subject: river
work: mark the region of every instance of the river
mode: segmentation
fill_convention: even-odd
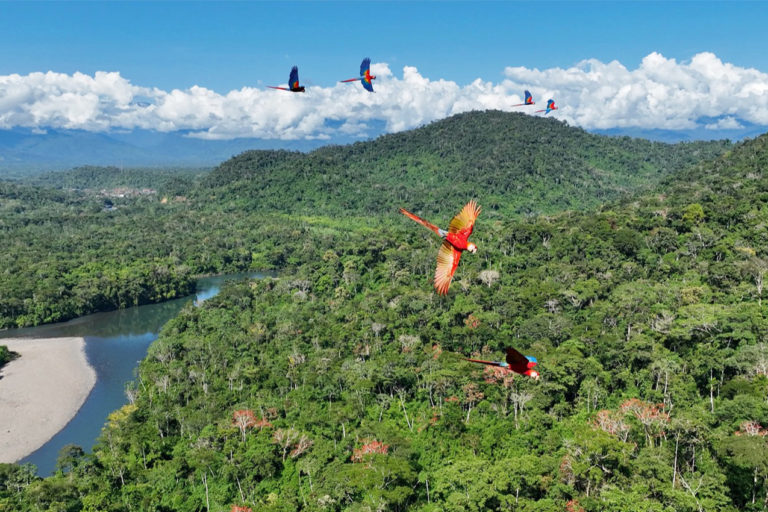
[[[135,371],[139,363],[146,355],[149,345],[156,339],[163,325],[178,314],[182,308],[191,302],[199,303],[216,295],[225,281],[264,277],[259,273],[243,273],[202,278],[197,281],[197,291],[195,295],[160,303],[89,315],[66,322],[27,328],[0,331],[0,345],[3,338],[33,338],[84,337],[87,360],[96,372],[96,383],[83,405],[70,422],[39,449],[18,462],[36,464],[40,476],[46,476],[53,472],[59,451],[63,446],[72,443],[90,451],[110,413],[126,404],[125,385],[135,378]]]

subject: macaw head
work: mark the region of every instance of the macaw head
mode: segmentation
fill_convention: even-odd
[[[477,250],[477,246],[473,243],[469,242],[467,246],[467,250],[474,254]]]
[[[539,374],[536,370],[532,370],[532,369],[526,372],[527,375],[535,380],[539,380]]]

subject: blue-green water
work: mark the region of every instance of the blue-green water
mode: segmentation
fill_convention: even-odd
[[[74,443],[90,451],[109,414],[127,403],[125,385],[135,378],[135,371],[140,361],[145,357],[148,347],[157,337],[162,326],[181,311],[183,307],[192,302],[198,303],[216,295],[225,281],[264,277],[261,273],[243,273],[203,278],[198,281],[196,295],[161,303],[90,315],[62,323],[0,332],[0,338],[26,338],[84,337],[85,341],[85,350],[89,362],[96,372],[96,383],[83,405],[72,420],[43,446],[19,462],[30,462],[36,465],[41,476],[53,473],[59,450],[67,444]]]

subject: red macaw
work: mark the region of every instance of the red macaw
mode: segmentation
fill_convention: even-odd
[[[360,77],[340,81],[342,82],[350,82],[361,81],[364,88],[370,92],[374,92],[372,85],[372,81],[377,77],[370,74],[370,58],[364,58],[361,64],[360,69]]]
[[[437,258],[437,267],[435,272],[434,287],[441,296],[447,294],[453,275],[456,269],[463,251],[468,250],[473,254],[478,249],[474,243],[468,242],[468,238],[472,232],[475,221],[480,212],[480,208],[475,201],[471,200],[463,208],[460,213],[451,220],[448,231],[442,229],[400,207],[400,212],[431,230],[445,240],[439,250]]]
[[[293,92],[305,92],[305,87],[299,85],[298,69],[297,65],[292,67],[289,77],[289,88],[273,86],[267,86],[270,88],[288,91]]]
[[[527,90],[525,90],[525,98],[524,103],[520,104],[512,105],[513,107],[520,106],[534,105],[535,103],[532,98],[532,97],[531,93]]]
[[[488,365],[500,367],[516,373],[528,376],[536,380],[539,380],[539,374],[534,368],[537,364],[537,359],[532,356],[525,356],[513,348],[510,347],[506,349],[506,361],[488,361],[465,358],[468,361]]]
[[[547,107],[543,110],[538,110],[534,112],[538,113],[541,112],[545,112],[545,115],[554,110],[558,110],[553,99],[549,99],[547,103]]]

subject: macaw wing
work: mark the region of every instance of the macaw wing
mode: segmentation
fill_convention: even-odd
[[[520,367],[527,368],[528,363],[528,359],[522,354],[512,347],[508,347],[506,350],[506,361],[510,366],[520,368]]]
[[[370,63],[371,59],[369,58],[364,58],[361,63],[360,70],[360,76],[362,77],[366,75],[366,72],[369,72],[370,68]]]
[[[298,88],[299,86],[299,81],[298,68],[297,66],[293,66],[290,73],[289,80],[289,87],[292,88]]]
[[[475,221],[481,210],[475,201],[476,200],[472,200],[463,207],[460,213],[453,218],[450,223],[449,230],[450,233],[457,233],[465,230],[467,238],[472,232]]]
[[[457,267],[461,256],[461,252],[457,250],[448,242],[444,241],[439,250],[437,258],[437,267],[435,273],[434,284],[435,288],[439,294],[443,295],[447,294],[452,278]]]
[[[527,105],[534,104],[531,93],[527,90],[525,90],[525,98],[524,103]]]
[[[363,86],[366,90],[370,92],[374,92],[374,89],[373,89],[371,80],[366,78],[367,77],[362,77],[361,82]]]

